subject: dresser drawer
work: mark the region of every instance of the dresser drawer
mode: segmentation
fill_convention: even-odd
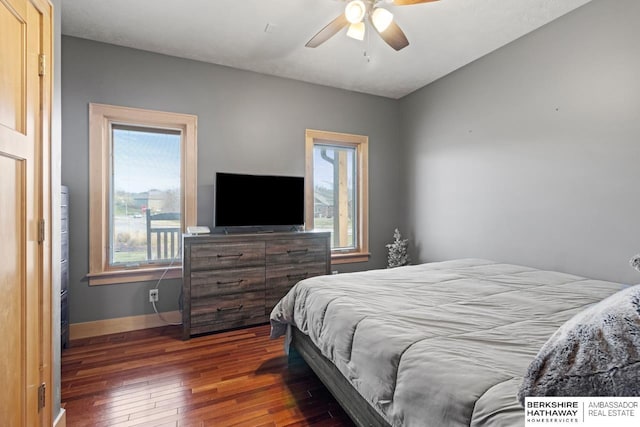
[[[69,264],[68,260],[65,260],[61,262],[61,269],[60,274],[61,272],[60,278],[61,276],[60,283],[60,291],[63,292],[67,290],[68,289],[69,279]]]
[[[61,233],[67,233],[69,228],[68,225],[69,220],[68,211],[68,206],[62,206],[61,209],[61,220],[60,218],[61,230],[60,228]]]
[[[66,232],[62,232],[61,234],[60,232],[61,241],[60,239],[61,247],[61,251],[60,253],[61,261],[67,261],[69,256],[69,244],[68,233]]]
[[[211,245],[201,244],[203,245],[195,244],[191,245],[191,270],[236,268],[263,265],[265,257],[264,242],[249,242],[245,243],[234,243]]]
[[[287,264],[326,263],[328,254],[327,239],[323,238],[292,238],[288,239],[280,239],[266,242],[266,261],[268,265],[281,264]]]
[[[61,322],[65,322],[68,323],[68,293],[69,292],[65,291],[61,293],[61,309],[60,316]]]
[[[264,290],[231,294],[200,298],[192,303],[191,312],[191,323],[192,327],[219,322],[228,322],[238,320],[264,317],[265,313],[264,300]]]
[[[191,272],[191,298],[205,298],[211,296],[245,292],[255,290],[264,290],[265,282],[265,271],[264,267],[249,267],[251,268],[220,270],[207,270]]]
[[[269,314],[278,301],[298,282],[307,278],[327,274],[326,263],[308,263],[310,264],[296,266],[292,265],[273,266],[267,272],[265,300],[265,308],[266,314]]]

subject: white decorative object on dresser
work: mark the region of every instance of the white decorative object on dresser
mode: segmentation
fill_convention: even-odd
[[[330,232],[279,232],[260,234],[235,234],[183,235],[183,339],[187,339],[192,335],[268,322],[270,313],[277,302],[299,281],[309,277],[330,274],[331,259],[330,254]]]

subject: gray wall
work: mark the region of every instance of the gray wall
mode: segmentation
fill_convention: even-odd
[[[386,267],[386,243],[392,240],[393,228],[402,227],[403,179],[400,168],[398,101],[248,72],[70,37],[63,37],[62,67],[63,113],[62,182],[70,187],[70,321],[74,323],[151,313],[153,309],[148,302],[148,291],[155,283],[125,284],[89,287],[85,278],[88,271],[88,182],[88,103],[93,102],[194,114],[198,115],[198,223],[210,226],[213,220],[213,185],[216,171],[293,175],[304,176],[304,133],[306,128],[369,135],[370,187],[370,248],[372,253],[371,262],[338,266],[339,271]],[[159,309],[164,311],[177,310],[180,280],[161,282]]]
[[[640,250],[640,71],[639,27],[640,3],[635,0],[595,0],[581,8],[401,100],[402,138],[406,149],[408,220],[421,262],[463,257],[480,257],[569,272],[599,278],[632,283],[640,281],[640,275],[628,266],[628,259]]]

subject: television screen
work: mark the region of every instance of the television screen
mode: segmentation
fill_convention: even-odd
[[[222,227],[271,226],[295,226],[304,224],[304,178],[302,177],[216,173],[215,200],[215,226]]]

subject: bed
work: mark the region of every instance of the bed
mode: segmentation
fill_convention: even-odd
[[[301,354],[358,425],[409,426],[524,426],[523,409],[516,396],[527,370],[545,342],[566,322],[580,312],[628,286],[561,273],[477,259],[464,259],[381,270],[317,277],[299,282],[276,306],[271,314],[272,338],[286,335],[291,354]]]

